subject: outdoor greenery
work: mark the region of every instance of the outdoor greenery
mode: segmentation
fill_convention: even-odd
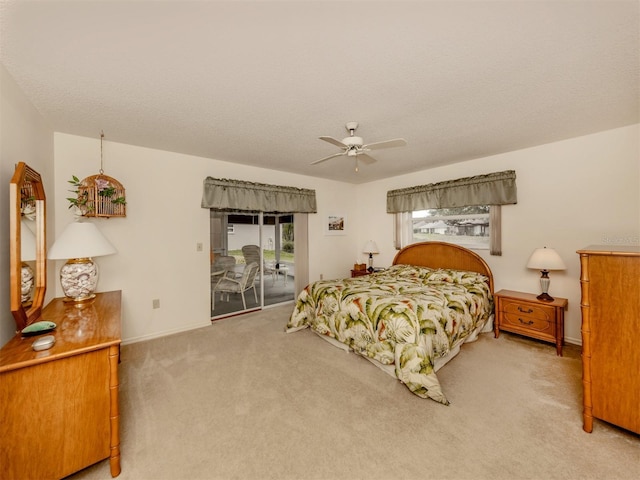
[[[293,242],[294,240],[294,227],[293,223],[284,223],[286,224],[282,224],[282,237],[284,242],[288,241]]]
[[[293,254],[294,250],[294,245],[293,241],[284,241],[282,247],[282,251],[284,252]]]

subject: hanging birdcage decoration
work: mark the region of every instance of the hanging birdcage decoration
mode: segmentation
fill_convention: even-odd
[[[76,187],[77,198],[69,199],[73,206],[80,215],[88,217],[126,217],[126,204],[125,189],[119,181],[109,176],[105,175],[102,167],[103,161],[103,150],[102,145],[104,134],[101,132],[101,167],[98,175],[90,176],[80,181],[75,175],[69,183]]]
[[[85,212],[83,216],[92,217],[122,217],[126,216],[125,190],[121,183],[112,177],[103,174],[101,169],[99,174],[88,177],[82,180],[78,188],[78,196],[85,198],[84,207]]]
[[[20,211],[21,209],[21,216],[28,218],[30,220],[35,220],[36,208],[36,199],[34,191],[34,185],[31,181],[27,181],[23,183],[20,193],[21,197]]]

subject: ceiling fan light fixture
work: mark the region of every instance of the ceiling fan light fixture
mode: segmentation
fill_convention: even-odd
[[[314,165],[339,156],[346,156],[355,158],[356,162],[356,173],[358,170],[358,156],[361,156],[361,160],[366,164],[374,163],[377,160],[366,153],[372,150],[405,146],[407,142],[401,138],[365,144],[362,138],[354,135],[355,130],[358,126],[358,122],[348,122],[345,126],[351,135],[341,140],[328,136],[322,136],[318,138],[340,148],[341,152],[330,155],[319,160],[310,163]]]
[[[363,141],[362,137],[355,136],[351,136],[342,140],[342,143],[348,146],[357,146],[359,147],[363,145]]]

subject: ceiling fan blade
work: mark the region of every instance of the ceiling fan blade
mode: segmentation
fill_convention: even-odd
[[[363,149],[370,150],[405,146],[407,143],[405,139],[399,138],[385,141],[377,142],[361,146]]]
[[[359,161],[360,161],[365,164],[371,164],[377,161],[376,159],[370,156],[365,153],[361,153],[357,155],[358,162]]]
[[[311,162],[311,165],[314,165],[325,161],[335,157],[340,156],[346,155],[346,151],[344,152],[333,154],[324,158]]]
[[[325,141],[342,148],[348,148],[348,145],[346,145],[342,142],[332,137],[324,136],[322,136],[318,138]]]

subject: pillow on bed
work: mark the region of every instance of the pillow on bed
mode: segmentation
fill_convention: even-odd
[[[438,269],[436,270],[431,270],[427,275],[427,279],[431,282],[443,282],[464,285],[471,285],[488,281],[486,276],[476,272],[464,271],[449,269]]]
[[[400,264],[396,264],[388,268],[385,272],[394,276],[404,278],[419,278],[423,279],[427,278],[430,273],[433,272],[433,269],[427,267],[411,265]]]

